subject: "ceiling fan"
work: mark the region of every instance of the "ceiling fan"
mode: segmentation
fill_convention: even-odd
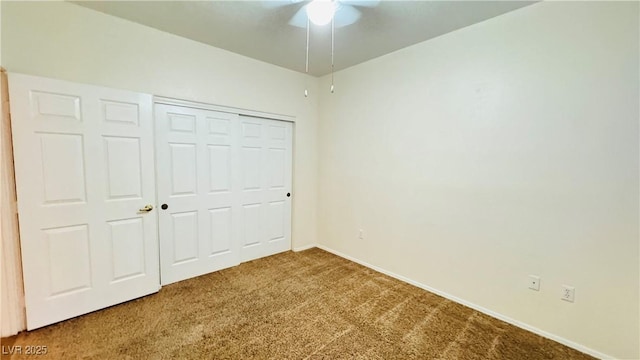
[[[309,72],[309,36],[311,23],[320,26],[331,24],[331,83],[330,92],[334,93],[334,46],[335,28],[343,27],[354,23],[360,18],[361,14],[357,7],[376,7],[381,0],[313,0],[309,1],[297,0],[289,0],[287,1],[263,1],[264,7],[273,8],[303,4],[300,8],[293,16],[288,23],[293,26],[302,28],[306,28],[306,55],[305,74]],[[303,95],[308,98],[308,91],[306,88]]]
[[[268,8],[275,8],[305,4],[293,15],[288,24],[305,29],[308,20],[312,23],[320,26],[328,24],[333,20],[335,28],[338,28],[350,25],[356,22],[362,14],[358,7],[375,7],[379,4],[380,0],[318,0],[306,1],[302,0],[272,1],[267,0],[262,3]]]

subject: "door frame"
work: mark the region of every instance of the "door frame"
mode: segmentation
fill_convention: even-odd
[[[206,103],[160,96],[153,96],[153,105],[160,104],[179,106],[205,110],[223,112],[268,119],[273,120],[287,121],[295,124],[296,120],[295,116],[290,115],[266,112],[232,107]]]

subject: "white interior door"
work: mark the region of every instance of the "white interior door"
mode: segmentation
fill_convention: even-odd
[[[159,104],[155,106],[156,118],[156,139],[158,179],[158,200],[162,205],[159,211],[160,229],[161,279],[163,285],[240,264],[238,241],[240,217],[237,201],[238,162],[236,133],[237,115],[228,113]]]
[[[10,73],[9,81],[19,217],[28,329],[33,329],[155,292],[159,290],[157,219],[154,211],[138,211],[147,205],[154,206],[155,186],[153,147],[152,99],[150,95]]]
[[[292,124],[287,122],[244,116],[240,116],[240,161],[242,169],[240,183],[240,199],[242,223],[241,244],[241,256],[243,262],[285,251],[291,249],[291,214]]]

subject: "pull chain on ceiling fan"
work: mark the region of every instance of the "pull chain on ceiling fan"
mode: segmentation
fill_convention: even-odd
[[[334,54],[335,32],[335,12],[338,6],[337,1],[331,0],[313,0],[312,2],[306,5],[304,9],[306,12],[307,17],[306,28],[306,54],[305,71],[308,76],[309,56],[309,43],[310,23],[312,22],[317,25],[323,26],[330,22],[331,22],[331,83],[330,92],[334,94]],[[304,95],[308,98],[308,89],[305,89]]]
[[[311,23],[318,26],[324,26],[331,22],[331,83],[330,92],[334,94],[334,69],[335,47],[335,28],[347,26],[356,22],[362,14],[356,7],[376,7],[381,0],[313,0],[301,7],[289,21],[290,25],[298,27],[306,28],[306,44],[305,73],[308,74],[309,70],[309,52],[310,30]],[[297,5],[302,0],[291,0],[287,2],[263,1],[264,6],[270,8]],[[305,97],[308,97],[308,88],[304,92]]]
[[[309,44],[310,22],[313,22],[318,25],[326,25],[325,20],[328,14],[330,14],[331,30],[331,83],[330,92],[334,94],[334,54],[335,32],[335,23],[334,10],[330,10],[330,12],[322,8],[318,9],[322,13],[314,13],[313,7],[309,7],[320,0],[315,0],[307,6],[307,15],[308,13],[306,32],[306,51],[305,72],[308,76],[309,60]],[[308,89],[305,89],[304,93],[305,97],[308,97]],[[331,5],[333,6],[333,1],[331,1]],[[320,15],[313,15],[318,14]]]
[[[335,24],[335,20],[333,17],[331,20],[331,28],[332,26],[331,33],[331,83],[330,92],[334,94],[334,44]]]
[[[307,19],[306,36],[306,57],[305,72],[308,76],[309,64],[309,30],[310,26],[309,25],[310,19]],[[308,98],[308,89],[305,88],[304,94],[306,98],[307,96]]]

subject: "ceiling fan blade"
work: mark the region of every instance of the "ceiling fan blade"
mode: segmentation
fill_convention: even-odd
[[[335,14],[334,20],[335,22],[335,27],[338,28],[350,25],[356,22],[360,18],[361,12],[352,6],[342,4],[338,11]]]
[[[352,6],[369,7],[375,7],[379,5],[380,1],[381,0],[339,0],[340,3],[346,5]]]
[[[303,7],[298,10],[290,20],[289,23],[290,25],[303,28],[306,28],[307,24],[307,18],[306,7]]]

